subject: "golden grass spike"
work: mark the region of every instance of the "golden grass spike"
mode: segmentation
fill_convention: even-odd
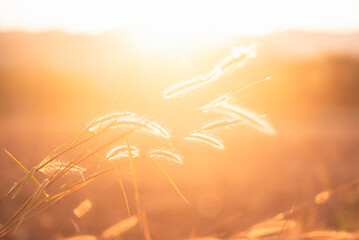
[[[69,169],[72,166],[76,163],[78,164],[88,159],[96,153],[104,149],[122,139],[126,136],[132,133],[133,133],[134,129],[131,129],[124,132],[115,138],[103,145],[102,145],[95,150],[91,153],[83,157],[82,157],[85,153],[86,152],[82,152],[82,154],[70,163],[68,167],[64,170],[58,174],[57,174],[51,178],[52,182],[56,181],[58,179],[64,175]],[[92,175],[90,178],[91,180],[94,176],[98,176],[98,174],[94,174],[96,175]],[[107,171],[110,171],[114,169],[111,169]]]
[[[155,135],[161,136],[165,138],[169,138],[170,136],[169,132],[165,128],[154,122],[143,119],[137,115],[133,113],[120,113],[112,114],[109,116],[104,116],[104,120],[102,121],[91,123],[88,127],[88,131],[95,133],[99,133],[106,130],[120,128],[125,127],[129,128],[133,128],[143,130]]]
[[[126,145],[121,145],[110,150],[106,155],[106,159],[110,161],[114,161],[119,159],[122,158],[127,158],[129,157],[129,153],[128,148]],[[134,147],[135,146],[130,146],[131,151],[134,158],[139,156],[139,152],[138,148]]]
[[[17,195],[23,188],[25,186],[35,173],[37,169],[36,168],[32,168],[32,170],[27,174],[26,174],[24,179],[20,184],[15,193],[13,194],[12,199],[14,199]]]
[[[52,160],[54,161],[49,162],[46,166],[40,169],[39,171],[49,176],[59,171],[62,171],[68,168],[69,164],[69,163],[64,162],[57,160]],[[68,174],[74,174],[86,171],[86,168],[81,167],[76,165],[72,165],[66,172],[65,175]]]
[[[67,152],[84,143],[87,142],[95,137],[95,135],[92,135],[83,140],[76,142],[76,139],[65,149],[59,153],[55,154],[53,155],[55,156],[49,156],[45,157],[45,159],[35,167],[39,170],[44,167],[50,162]],[[67,144],[63,144],[64,147]],[[62,146],[58,147],[61,148],[61,147]]]
[[[146,124],[144,123],[142,119],[131,117],[122,117],[124,118],[120,118],[105,122],[106,123],[99,124],[97,128],[92,128],[88,130],[91,132],[96,133],[100,133],[106,130],[120,128],[122,127],[137,128],[141,129],[146,128]]]
[[[195,141],[196,141],[208,144],[209,145],[222,150],[224,149],[224,145],[217,139],[214,138],[207,135],[206,135],[199,133],[193,133],[183,138],[186,140]]]
[[[152,121],[148,121],[150,122],[147,122],[147,127],[149,127],[155,134],[156,132],[158,136],[159,135],[163,136],[163,137],[168,139],[170,138],[170,134],[169,134],[168,130],[167,130],[163,127],[156,123]]]
[[[137,225],[139,219],[138,218],[135,214],[134,216],[129,217],[115,224],[103,231],[101,235],[102,239],[111,239],[116,237],[127,231]]]
[[[134,120],[140,121],[140,119],[138,115],[134,113],[130,112],[121,112],[117,113],[114,113],[106,115],[105,115],[94,120],[88,124],[86,129],[90,132],[95,133],[95,134],[107,129],[114,125],[118,125],[121,121],[125,121],[127,120],[132,121],[136,121]]]
[[[218,106],[211,108],[206,109],[205,112],[212,111],[219,113],[228,115],[234,118],[239,119],[237,118],[243,119],[244,123],[245,123],[264,133],[269,135],[273,135],[275,134],[275,130],[271,127],[271,125],[260,116],[246,109],[242,108],[226,103],[223,103],[219,106]]]
[[[185,202],[185,203],[189,205],[189,202],[182,193],[178,187],[169,175],[165,170],[159,163],[155,158],[151,158],[151,159],[157,166],[162,172],[166,177],[177,192]]]
[[[83,201],[74,209],[73,210],[74,215],[78,218],[80,218],[86,214],[92,207],[92,202],[88,199],[87,199]]]
[[[12,154],[5,149],[4,150],[18,165],[23,169],[26,174],[29,174],[29,172],[26,168],[26,167],[21,164]],[[32,180],[39,186],[40,186],[40,184],[34,176],[31,176]],[[43,190],[43,194],[47,197],[48,197],[48,195],[45,190],[44,192]]]
[[[230,99],[229,95],[228,94],[224,94],[226,95],[223,95],[213,100],[208,104],[204,106],[203,105],[200,109],[204,111],[220,106],[225,103],[227,103]]]
[[[182,156],[181,156],[178,154],[176,154],[167,150],[157,149],[159,150],[152,150],[152,151],[148,153],[148,155],[150,158],[163,159],[163,158],[169,161],[181,164],[183,164],[183,161]]]
[[[144,120],[136,118],[131,118],[133,119],[122,119],[116,122],[114,122],[114,124],[109,125],[108,128],[111,129],[122,128],[120,127],[133,128],[138,129],[145,130],[149,131],[150,130],[147,125],[147,124]]]
[[[238,68],[242,66],[251,58],[255,57],[255,53],[254,48],[255,50],[255,44],[251,44],[250,46],[246,47],[236,47],[231,49],[231,55],[222,60],[215,68],[216,73],[217,72],[226,73],[230,73],[234,71]]]
[[[324,191],[319,193],[315,196],[314,200],[316,204],[322,204],[326,202],[329,198],[330,196],[330,192],[328,191]]]
[[[243,123],[243,120],[241,119],[225,119],[223,120],[222,120],[211,122],[201,127],[200,131],[205,131],[212,130],[220,128],[224,128],[235,125]]]
[[[215,68],[210,73],[201,75],[198,77],[176,85],[169,89],[164,92],[164,98],[170,98],[192,90],[197,89],[217,79],[224,74],[232,73],[234,71],[238,68],[242,66],[248,59],[254,56],[254,46],[253,44],[246,48],[242,47],[232,48],[230,56],[226,58],[219,62]]]
[[[209,83],[218,78],[221,74],[218,72],[213,71],[208,74],[204,74],[200,76],[190,80],[180,83],[169,89],[164,92],[164,98],[170,98],[181,94],[185,92],[193,90],[201,87],[204,85]]]
[[[152,134],[159,136],[161,136],[168,139],[170,136],[167,130],[166,130],[162,127],[156,123],[138,118],[135,118],[131,119],[126,119],[118,121],[108,127],[112,129],[123,127],[128,127],[146,131]]]
[[[138,216],[142,217],[141,216],[141,213],[140,202],[138,186],[137,177],[136,173],[135,168],[133,157],[130,146],[128,139],[126,137],[126,144],[128,148],[129,155],[129,159],[130,167],[132,172],[132,176],[133,184],[135,192],[136,205]]]
[[[350,240],[355,239],[354,236],[354,234],[348,232],[342,231],[333,231],[327,230],[329,231],[315,231],[304,233],[301,234],[301,237],[305,239],[316,240]]]
[[[134,117],[138,116],[134,113],[130,112],[115,112],[117,113],[113,113],[102,116],[95,119],[89,122],[86,128],[87,129],[91,132],[95,132],[100,128],[105,125],[111,124],[111,122],[115,121],[119,118],[130,117]]]

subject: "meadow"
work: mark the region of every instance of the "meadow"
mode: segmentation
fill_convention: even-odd
[[[358,226],[358,179],[359,107],[359,62],[357,53],[333,48],[319,52],[298,53],[284,48],[281,43],[300,33],[292,33],[276,38],[260,39],[234,38],[215,43],[210,42],[194,47],[184,47],[173,52],[146,50],[137,46],[123,33],[114,33],[101,36],[67,35],[59,33],[36,34],[2,33],[0,48],[2,54],[0,72],[1,159],[0,192],[5,193],[13,183],[24,176],[24,172],[3,149],[8,151],[28,169],[40,162],[58,146],[73,139],[86,128],[91,120],[113,112],[134,112],[170,129],[170,133],[181,138],[217,116],[193,111],[230,91],[242,90],[233,96],[235,104],[255,112],[272,126],[276,134],[263,134],[257,125],[241,124],[214,132],[214,136],[222,140],[225,147],[223,151],[204,144],[179,140],[174,143],[174,150],[183,156],[183,164],[167,161],[159,162],[188,202],[183,200],[161,169],[148,159],[135,162],[140,207],[146,216],[148,229],[152,239],[252,239],[319,239],[354,239]],[[125,197],[114,171],[81,188],[39,215],[22,225],[4,239],[64,239],[78,235],[90,235],[101,239],[105,230],[114,224],[128,218]],[[247,46],[255,39],[260,47],[256,55],[227,76],[180,96],[168,99],[162,94],[171,87],[211,71],[229,54],[233,46]],[[14,200],[6,199],[0,204],[0,224],[4,223],[38,187],[30,181]],[[136,191],[133,185],[134,173],[127,166],[121,174],[131,215],[136,216],[137,208]],[[158,139],[147,136],[148,133],[137,133],[127,139],[131,143],[138,143],[139,147],[151,149],[161,145]],[[142,222],[118,235],[118,239],[149,239]],[[87,198],[92,204],[87,213],[79,217],[72,211]],[[87,146],[66,154],[63,160],[70,161],[88,150]],[[90,146],[95,149],[99,143],[105,144],[112,136],[100,136],[97,143]],[[274,217],[276,225],[255,225]],[[242,88],[268,77],[272,78],[246,88]],[[323,39],[344,38],[343,36],[324,36]],[[298,48],[308,43],[292,42]],[[45,179],[46,175],[38,173],[35,178]],[[318,194],[326,191],[323,201]],[[98,153],[105,156],[104,148]],[[80,183],[82,176],[76,175]]]

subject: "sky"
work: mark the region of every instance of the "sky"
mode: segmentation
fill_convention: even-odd
[[[310,31],[333,32],[353,32],[359,30],[359,1],[351,0],[332,1],[328,0],[311,0],[291,1],[285,0],[261,1],[223,0],[219,1],[187,0],[175,1],[163,0],[145,1],[133,0],[129,1],[113,0],[92,1],[88,0],[63,0],[59,1],[41,0],[0,0],[0,31],[8,31],[17,30],[33,32],[53,30],[59,30],[71,33],[99,33],[118,30],[125,28],[136,28],[155,33],[176,34],[195,34],[199,32],[209,32],[223,34],[263,35],[283,29],[292,29]]]

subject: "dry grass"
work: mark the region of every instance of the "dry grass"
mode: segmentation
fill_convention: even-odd
[[[194,111],[199,114],[213,112],[225,118],[221,120],[209,119],[211,123],[202,123],[202,127],[187,132],[169,131],[155,121],[162,121],[161,117],[169,113],[161,111],[153,116],[143,116],[130,112],[121,112],[104,115],[96,118],[73,140],[61,145],[30,170],[26,169],[14,156],[7,152],[16,163],[25,171],[25,175],[14,183],[1,197],[1,202],[10,197],[14,200],[31,180],[36,183],[37,188],[18,209],[7,222],[0,226],[0,236],[4,237],[13,231],[21,228],[22,224],[50,208],[65,198],[103,176],[112,173],[117,175],[126,203],[129,215],[130,209],[121,177],[129,167],[132,179],[137,211],[137,215],[133,215],[115,224],[102,232],[101,239],[116,238],[139,223],[146,239],[150,239],[149,225],[145,212],[142,207],[138,182],[139,177],[135,165],[148,159],[153,161],[184,201],[188,203],[187,199],[159,161],[164,160],[179,164],[184,164],[184,157],[177,151],[176,144],[183,140],[199,141],[220,150],[224,150],[224,144],[217,139],[203,133],[209,131],[216,133],[220,132],[223,128],[231,128],[243,123],[265,134],[274,135],[275,131],[264,117],[249,110],[230,103],[243,88],[226,93],[202,106],[194,106],[187,112]],[[289,209],[276,218],[255,225],[244,231],[232,233],[227,236],[211,236],[198,238],[194,236],[189,239],[355,239],[356,235],[348,232],[322,231],[303,232],[297,222],[291,219],[294,209]],[[253,54],[253,48],[234,48],[231,55],[223,60],[209,73],[171,88],[164,93],[165,99],[191,93],[195,89],[199,92],[202,87],[229,75],[242,66]],[[154,144],[149,147],[132,136],[142,132],[149,134]],[[87,199],[84,205],[80,204],[74,211],[77,217],[81,217],[93,206]],[[318,194],[310,204],[321,204],[329,199],[329,190]],[[99,237],[87,235],[82,235],[67,239],[96,239]],[[38,180],[38,172],[46,173],[46,177],[40,184]],[[308,203],[304,202],[297,205],[296,209],[304,208]],[[179,112],[185,121],[186,111]],[[182,99],[173,99],[179,103]]]

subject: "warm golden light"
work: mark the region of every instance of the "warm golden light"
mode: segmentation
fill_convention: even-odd
[[[136,26],[154,35],[159,39],[176,37],[208,32],[227,34],[265,34],[286,27],[299,29],[341,31],[351,31],[359,27],[359,21],[356,15],[359,3],[351,0],[339,1],[309,1],[309,0],[294,2],[282,0],[268,1],[238,1],[234,0],[220,1],[191,1],[187,0],[181,1],[167,1],[163,0],[147,1],[126,1],[108,0],[103,2],[82,0],[53,2],[42,0],[31,1],[17,0],[0,0],[0,28],[5,30],[20,29],[29,31],[50,30],[64,30],[70,32],[77,32],[96,33],[121,29]]]
[[[97,239],[250,239],[353,239],[358,236],[359,220],[359,164],[359,19],[357,15],[359,1],[213,0],[192,0],[172,1],[74,0],[51,1],[0,0],[0,238],[37,240],[42,239],[90,240]]]
[[[354,1],[341,1],[340,5],[333,2],[321,1],[302,1],[295,3],[282,0],[270,1],[237,1],[233,0],[221,1],[186,1],[171,2],[163,0],[149,1],[124,1],[110,0],[102,2],[80,0],[76,1],[63,1],[55,3],[43,0],[31,1],[18,0],[8,1],[0,0],[0,30],[15,30],[30,31],[59,30],[71,33],[84,33],[93,34],[126,29],[132,31],[133,42],[145,51],[172,50],[182,46],[191,47],[202,42],[215,42],[228,35],[262,35],[287,29],[298,29],[316,31],[352,31],[359,27],[359,22],[354,9],[358,9],[359,3]]]

